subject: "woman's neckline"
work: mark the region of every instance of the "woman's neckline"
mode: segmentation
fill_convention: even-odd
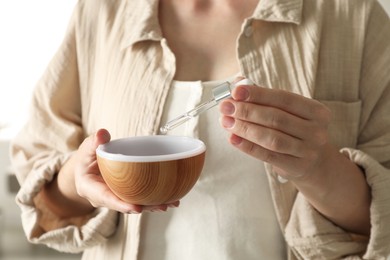
[[[241,74],[239,73],[238,73],[234,75],[226,78],[225,79],[221,79],[209,80],[205,81],[199,80],[188,81],[182,80],[173,80],[173,83],[180,84],[193,84],[200,83],[204,85],[213,85],[221,83],[226,82],[226,81],[231,82],[237,77]]]

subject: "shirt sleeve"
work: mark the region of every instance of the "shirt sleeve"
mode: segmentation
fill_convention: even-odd
[[[78,5],[72,16],[63,42],[34,90],[29,119],[24,127],[11,143],[11,161],[16,175],[21,187],[16,197],[16,201],[21,209],[22,224],[28,240],[34,243],[42,243],[60,251],[76,253],[102,242],[116,231],[118,213],[103,208],[97,209],[91,215],[73,219],[60,219],[51,212],[39,197],[40,192],[45,183],[50,182],[70,156],[75,151],[86,136],[82,126],[78,58],[76,42],[78,13]]]
[[[353,148],[348,147],[341,149],[342,153],[364,170],[365,176],[371,191],[370,219],[371,223],[371,230],[370,237],[364,237],[349,233],[333,224],[313,208],[305,199],[302,194],[298,193],[291,211],[289,220],[285,229],[286,240],[296,255],[305,259],[386,259],[390,254],[390,246],[389,242],[390,232],[390,195],[390,77],[389,69],[390,65],[390,21],[388,16],[377,1],[370,1],[371,14],[367,24],[364,49],[363,53],[360,86],[361,108],[357,146]]]

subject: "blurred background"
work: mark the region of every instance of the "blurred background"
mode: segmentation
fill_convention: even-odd
[[[37,260],[54,259],[65,260],[80,259],[80,255],[74,255],[59,253],[46,247],[29,244],[25,238],[21,226],[19,209],[16,205],[14,199],[18,186],[10,165],[8,156],[9,142],[15,135],[26,120],[31,94],[34,87],[62,40],[69,18],[77,0],[33,0],[16,0],[8,1],[2,0],[0,4],[0,30],[2,37],[0,44],[0,199],[0,259],[7,260]],[[380,1],[390,15],[390,0],[380,0]]]
[[[55,1],[49,0],[14,0],[10,1],[0,0],[0,31],[2,36],[0,43],[0,199],[0,260],[50,260],[54,259],[65,260],[81,259],[81,255],[62,254],[43,246],[33,245],[27,242],[21,226],[20,211],[15,202],[15,196],[19,187],[9,165],[8,151],[9,147],[9,140],[13,138],[26,119],[32,91],[36,83],[42,74],[49,61],[54,54],[63,38],[69,18],[77,0],[59,0]]]

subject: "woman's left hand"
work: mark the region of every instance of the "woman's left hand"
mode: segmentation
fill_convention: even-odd
[[[220,105],[220,110],[222,114],[221,125],[230,132],[230,143],[242,151],[256,158],[272,165],[274,171],[283,178],[290,180],[312,206],[323,215],[338,226],[350,232],[369,236],[370,232],[370,211],[371,193],[364,174],[360,168],[348,158],[339,152],[337,148],[329,142],[328,127],[331,120],[331,112],[327,107],[318,101],[285,91],[265,88],[252,85],[236,87],[232,93],[232,99],[224,100]]]
[[[222,114],[221,125],[231,133],[229,142],[242,151],[256,158],[272,165],[276,173],[284,178],[292,180],[303,179],[310,172],[322,165],[328,146],[328,128],[331,118],[331,112],[326,106],[319,102],[287,91],[264,88],[252,85],[243,85],[235,88],[232,92],[232,99],[224,100],[219,107]]]

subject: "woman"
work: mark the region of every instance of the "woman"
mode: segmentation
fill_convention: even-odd
[[[83,259],[229,259],[334,259],[345,257],[383,259],[390,254],[390,247],[384,238],[389,237],[390,169],[390,74],[390,19],[377,2],[360,0],[350,1],[271,0],[255,1],[98,1],[82,0],[77,5],[62,45],[36,88],[31,119],[12,144],[13,161],[21,187],[16,199],[22,210],[22,219],[28,239],[67,252],[84,252]],[[152,207],[125,204],[113,195],[102,180],[95,159],[95,150],[98,145],[120,137],[158,134],[159,125],[208,98],[212,87],[225,80],[234,80],[237,76],[249,78],[256,84],[234,88],[231,99],[223,102],[218,110],[210,111],[169,134],[194,136],[204,141],[208,149],[205,167],[200,179],[191,192],[180,202]]]

